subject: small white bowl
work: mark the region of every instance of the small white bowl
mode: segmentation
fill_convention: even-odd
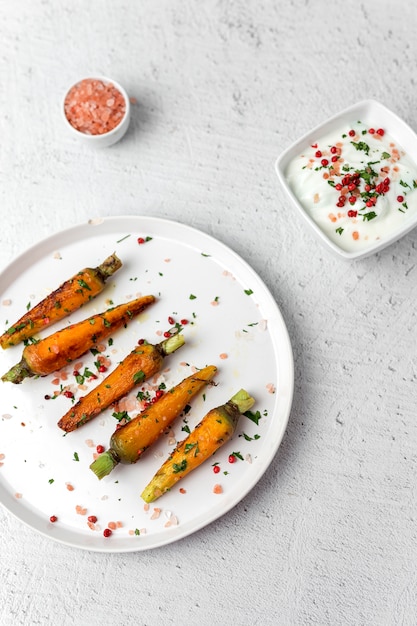
[[[348,250],[336,244],[312,218],[292,189],[288,180],[287,171],[290,163],[296,158],[322,138],[346,125],[352,125],[358,121],[374,128],[383,128],[404,150],[412,161],[416,162],[417,156],[417,135],[403,120],[380,103],[373,100],[364,100],[344,110],[306,134],[283,152],[276,161],[276,171],[279,179],[284,189],[304,220],[310,227],[318,239],[335,254],[346,259],[356,259],[363,258],[379,251],[396,241],[414,228],[417,224],[417,211],[409,215],[400,227],[395,227],[392,231],[366,246],[357,250]]]
[[[129,126],[131,113],[130,100],[124,88],[117,82],[110,78],[95,74],[76,81],[66,92],[62,104],[62,113],[65,125],[72,137],[79,141],[85,145],[96,148],[104,148],[113,145],[120,140],[125,134]],[[122,95],[125,105],[125,113],[118,125],[108,132],[101,134],[89,134],[76,129],[69,121],[65,112],[65,101],[71,89],[84,80],[91,80],[91,79],[101,81],[107,85],[111,85]]]

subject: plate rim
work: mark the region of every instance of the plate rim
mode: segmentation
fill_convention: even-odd
[[[286,395],[284,417],[281,416],[281,427],[277,438],[271,447],[266,461],[255,468],[253,477],[245,488],[233,491],[233,497],[229,497],[227,504],[212,509],[204,519],[195,518],[197,522],[187,521],[172,529],[172,532],[160,537],[150,545],[146,545],[146,541],[119,546],[105,539],[94,537],[92,542],[84,541],[72,541],[63,537],[56,527],[42,528],[40,517],[33,514],[39,524],[24,518],[18,512],[21,508],[8,493],[10,502],[4,502],[3,487],[0,480],[0,504],[19,521],[46,538],[70,547],[100,553],[123,553],[145,551],[173,543],[199,531],[232,510],[256,485],[268,469],[281,444],[289,422],[293,401],[295,383],[294,370],[294,359],[290,335],[281,310],[271,292],[262,278],[247,261],[230,247],[215,237],[193,226],[174,220],[144,215],[125,215],[100,217],[76,224],[53,233],[35,242],[12,259],[0,272],[0,293],[12,282],[16,272],[20,274],[19,268],[29,256],[35,253],[42,259],[47,253],[59,248],[59,242],[65,240],[67,244],[74,241],[73,237],[82,232],[84,238],[90,238],[91,234],[88,229],[102,226],[108,229],[113,224],[117,224],[119,229],[125,224],[134,223],[138,225],[150,222],[154,227],[173,228],[202,237],[233,258],[247,273],[255,278],[263,290],[263,297],[267,297],[274,310],[276,317],[273,322],[280,325],[280,332],[285,340],[285,344],[279,348],[285,355],[287,371],[286,376],[287,391]],[[6,281],[6,285],[1,284],[9,271],[13,275]],[[273,344],[274,355],[277,360],[277,346]],[[80,535],[75,531],[70,531],[70,535]],[[29,518],[33,513],[26,507],[30,514]],[[69,534],[67,529],[64,534]]]

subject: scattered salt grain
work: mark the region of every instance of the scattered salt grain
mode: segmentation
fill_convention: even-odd
[[[155,507],[153,511],[153,513],[150,519],[153,520],[154,520],[159,518],[161,513],[161,509]]]
[[[171,513],[173,512],[167,511],[166,510],[165,515],[168,519],[169,520],[165,523],[164,527],[177,526],[178,524],[178,520],[176,516]]]

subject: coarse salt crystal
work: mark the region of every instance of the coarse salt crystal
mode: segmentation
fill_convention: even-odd
[[[161,513],[161,509],[159,508],[154,508],[154,511],[150,519],[153,520],[154,520],[159,518]]]
[[[81,81],[72,87],[65,98],[64,107],[65,114],[70,124],[77,130],[85,134],[96,135],[104,134],[109,132],[118,126],[126,111],[126,104],[123,96],[115,86],[110,83],[105,83],[98,79],[86,79]]]
[[[87,511],[88,510],[80,505],[76,505],[75,509],[76,513],[83,516],[86,515]]]
[[[169,528],[167,527],[173,526],[177,526],[178,524],[178,518],[177,520],[176,516],[172,515],[169,520],[165,523],[164,527]]]

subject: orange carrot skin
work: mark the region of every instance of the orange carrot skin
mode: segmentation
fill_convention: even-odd
[[[106,279],[121,267],[122,263],[115,254],[107,258],[102,265],[96,268],[85,268],[63,283],[59,287],[31,309],[24,315],[0,337],[0,344],[3,349],[11,347],[35,335],[38,331],[42,330],[64,318],[91,300],[104,290]]]
[[[127,464],[136,463],[145,450],[155,442],[159,437],[184,410],[193,397],[215,376],[217,369],[214,365],[210,365],[185,379],[166,393],[153,405],[115,431],[110,440],[110,448],[115,452],[121,463]]]
[[[23,356],[28,366],[35,375],[44,376],[60,369],[73,360],[78,358],[94,346],[108,337],[123,326],[127,325],[132,318],[142,312],[147,306],[155,301],[154,296],[150,295],[120,305],[65,328],[36,343],[26,346],[23,352]]]
[[[230,402],[224,405],[210,410],[203,419],[183,441],[179,443],[158,471],[140,496],[148,503],[152,502],[169,490],[181,479],[209,458],[224,444],[233,437],[240,415],[237,406]]]
[[[34,344],[27,345],[23,351],[22,360],[10,369],[7,373],[2,376],[2,380],[18,384],[27,377],[36,376],[44,376],[60,369],[73,360],[79,357],[101,341],[108,337],[122,326],[126,326],[130,320],[144,310],[147,306],[155,301],[155,296],[149,295],[118,306],[67,327]]]
[[[159,345],[145,344],[135,348],[101,383],[85,396],[79,399],[75,405],[59,420],[58,426],[66,432],[71,432],[85,424],[115,402],[126,395],[136,385],[142,382],[160,371],[164,358],[164,354]]]

